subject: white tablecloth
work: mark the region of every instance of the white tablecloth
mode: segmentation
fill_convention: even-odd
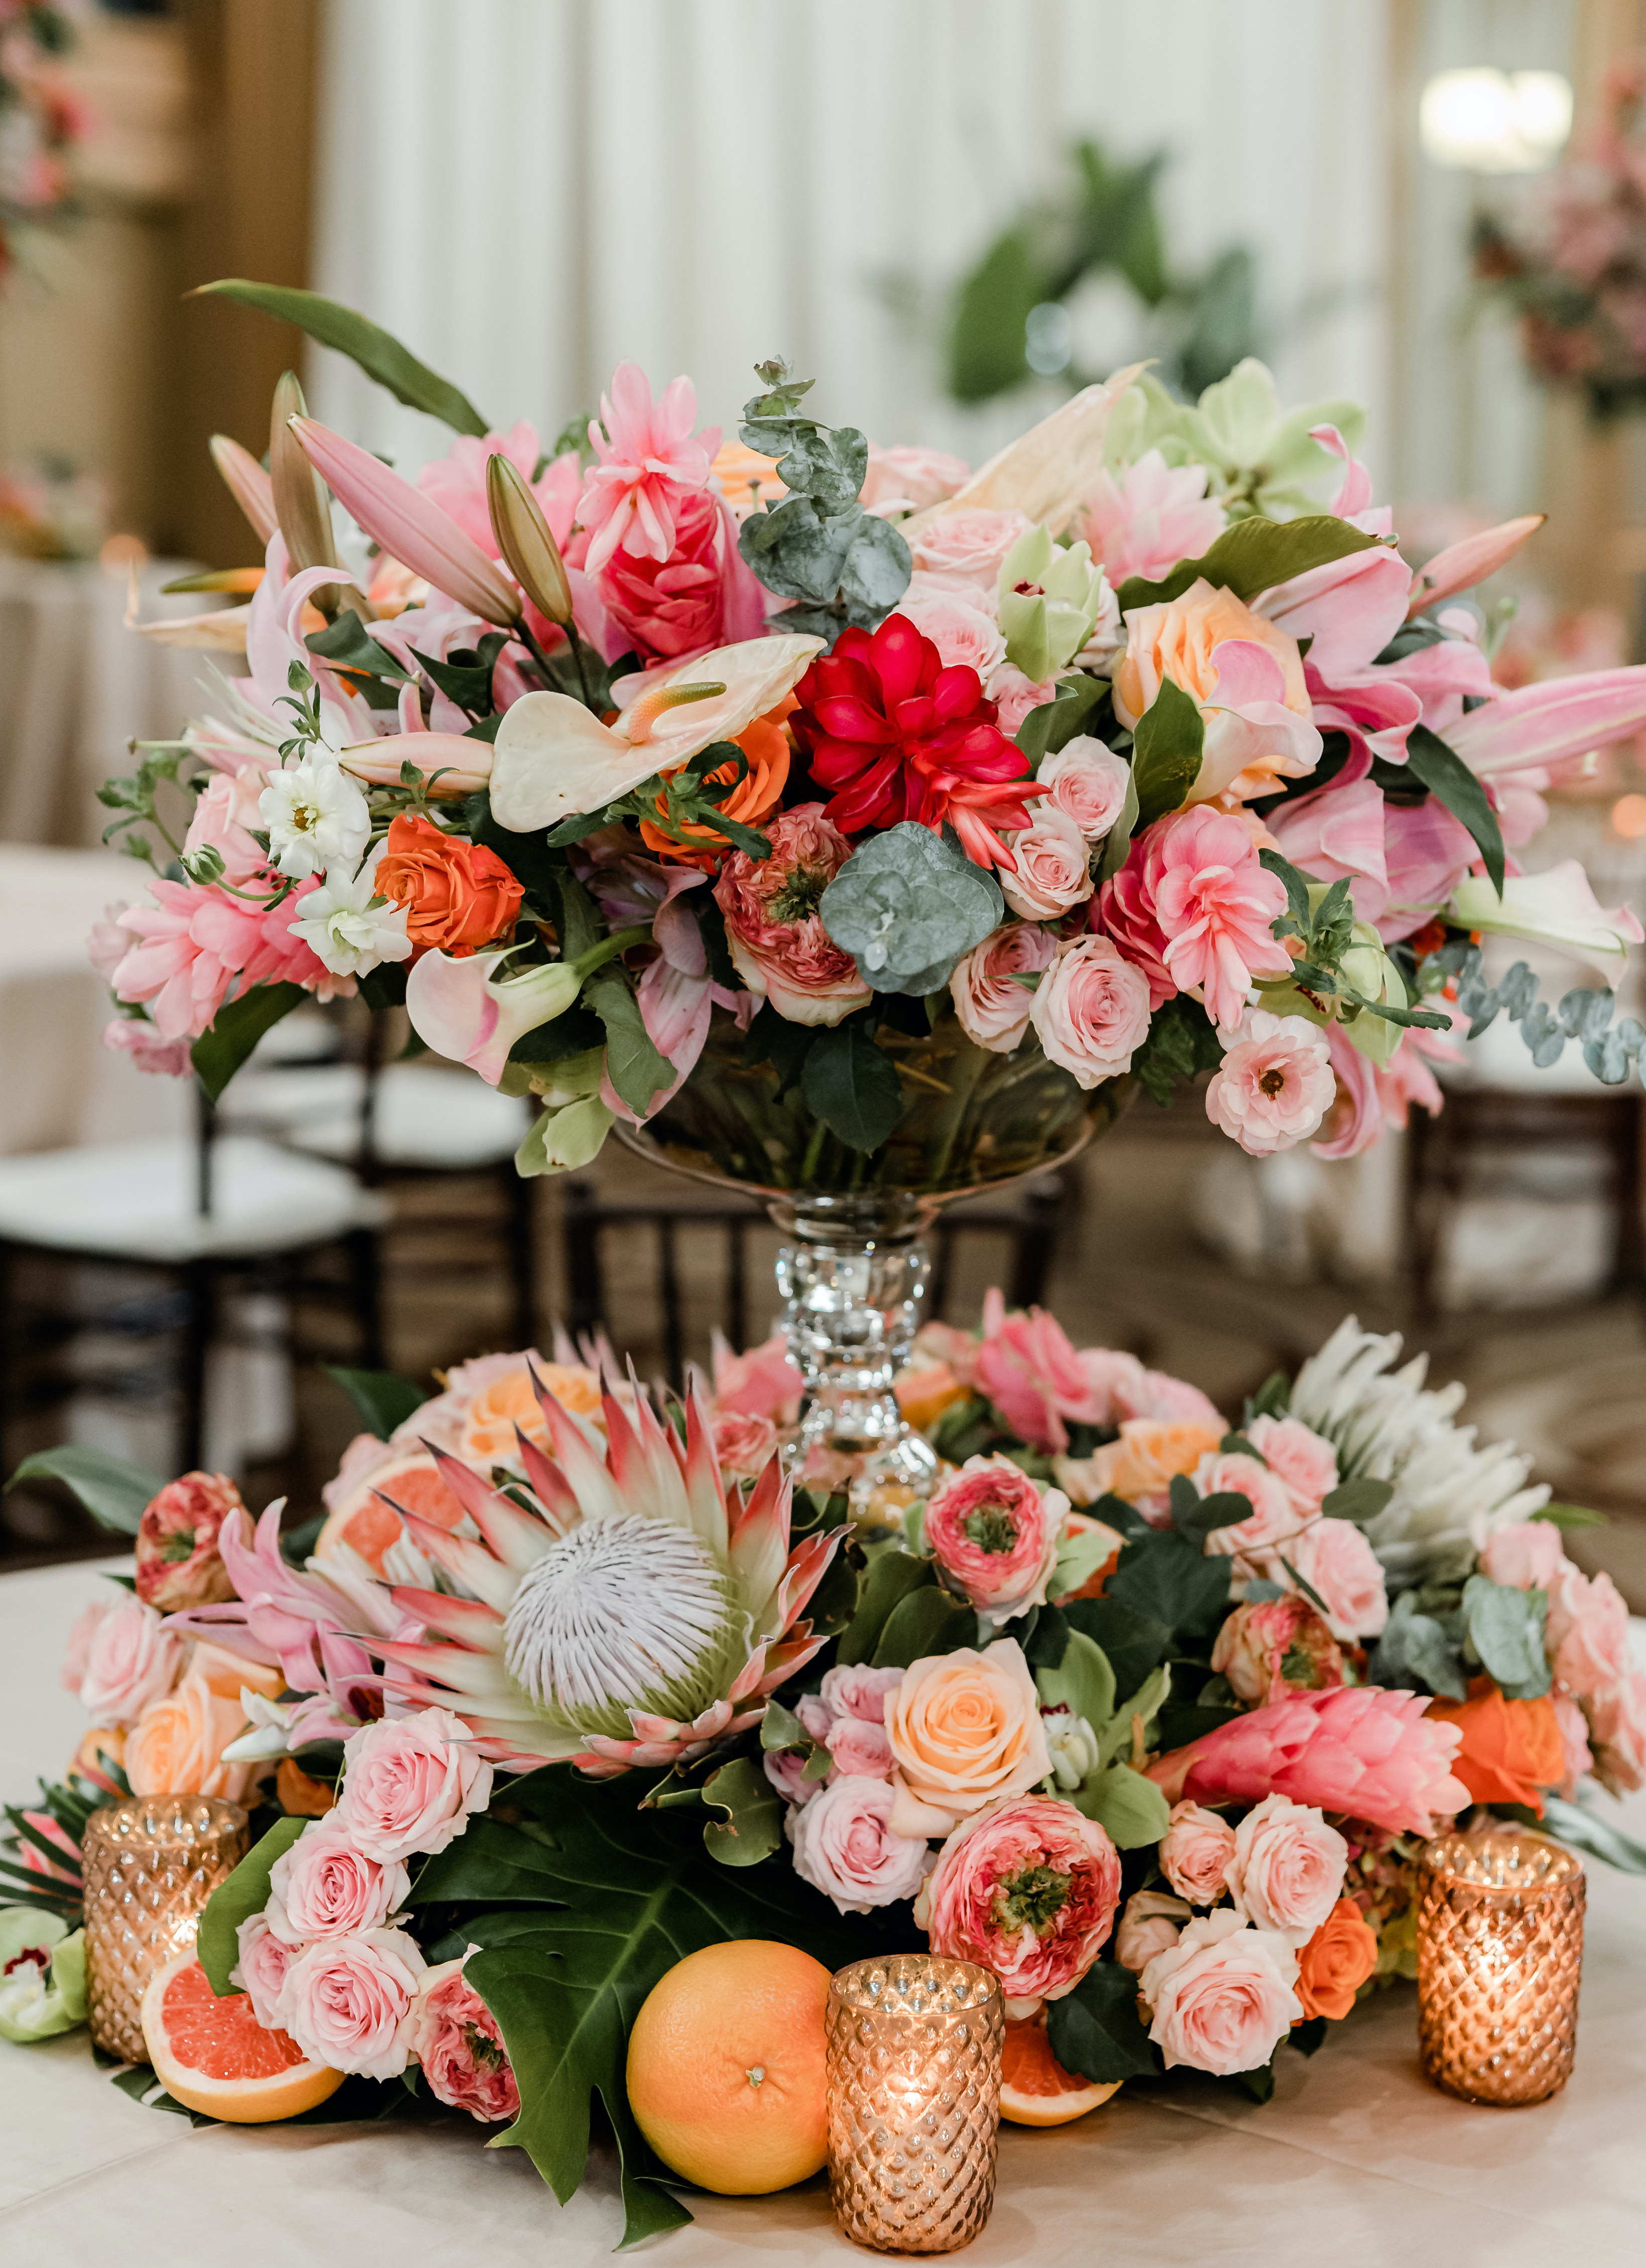
[[[1580,2043],[1575,2078],[1551,2102],[1518,2111],[1469,2108],[1436,2092],[1419,2075],[1413,1989],[1398,1987],[1353,2014],[1311,2061],[1284,2052],[1274,2101],[1258,2108],[1207,2081],[1129,2087],[1088,2120],[1053,2132],[1002,2129],[996,2212],[965,2257],[970,2268],[1309,2268],[1350,2260],[1371,2268],[1636,2268],[1646,2257],[1646,1884],[1591,1865]],[[471,2122],[395,2127],[200,2128],[130,2102],[91,2062],[83,2033],[31,2048],[0,2047],[0,2258],[22,2268],[596,2268],[622,2233],[611,2165],[599,2158],[578,2198],[563,2211],[520,2150],[485,2150]],[[55,1684],[63,1631],[98,1580],[85,1565],[15,1575],[0,1581],[0,1786],[16,1802],[41,1768],[56,1771],[83,1727],[77,1703]],[[643,2248],[663,2268],[823,2268],[857,2256],[835,2230],[823,2180],[769,2199],[690,2198],[697,2225]]]

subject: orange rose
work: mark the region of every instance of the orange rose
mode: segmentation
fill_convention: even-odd
[[[1306,2018],[1322,2017],[1340,2021],[1353,2007],[1358,1988],[1376,1972],[1379,1940],[1352,1897],[1340,1897],[1330,1914],[1298,1953],[1299,1972],[1295,1988]]]
[[[518,1455],[515,1426],[542,1447],[549,1445],[548,1428],[533,1386],[524,1353],[513,1366],[477,1391],[465,1416],[457,1453],[462,1462],[482,1469],[493,1463],[513,1462]],[[588,1416],[599,1411],[601,1402],[599,1381],[591,1371],[536,1360],[537,1373],[564,1407],[575,1415]]]
[[[1540,1817],[1544,1809],[1541,1790],[1561,1786],[1567,1775],[1565,1748],[1552,1697],[1515,1700],[1505,1697],[1490,1678],[1483,1675],[1471,1680],[1468,1700],[1461,1703],[1441,1697],[1429,1703],[1429,1719],[1456,1724],[1463,1733],[1462,1745],[1450,1769],[1479,1803],[1511,1802],[1528,1806]]]
[[[956,1378],[948,1363],[939,1362],[908,1367],[893,1379],[893,1389],[904,1418],[918,1431],[926,1431],[947,1408],[967,1395],[971,1389]]]
[[[287,1815],[317,1818],[324,1815],[336,1806],[335,1790],[305,1772],[290,1756],[278,1764],[276,1784],[278,1799]]]
[[[491,850],[448,835],[424,814],[402,814],[391,823],[377,872],[377,888],[384,897],[408,909],[408,933],[417,952],[438,947],[461,958],[513,926],[523,895],[521,886],[501,858]]]
[[[147,1708],[128,1736],[124,1763],[128,1779],[136,1795],[198,1793],[240,1801],[256,1767],[251,1764],[225,1764],[221,1751],[245,1729],[246,1713],[237,1696],[233,1701],[213,1692],[204,1675],[191,1670],[170,1696]]]
[[[1122,1421],[1118,1440],[1097,1450],[1091,1458],[1078,1463],[1067,1459],[1057,1460],[1057,1480],[1075,1504],[1090,1504],[1109,1491],[1133,1502],[1166,1493],[1175,1475],[1192,1475],[1203,1456],[1219,1450],[1222,1436],[1196,1423],[1137,1419]]]
[[[755,828],[777,807],[787,782],[791,756],[791,740],[784,720],[799,704],[791,692],[777,704],[731,739],[748,758],[749,770],[732,795],[720,806],[730,819]],[[713,871],[730,846],[727,838],[709,827],[688,826],[687,836],[705,846],[700,852],[689,850],[646,820],[640,821],[640,834],[646,846],[660,856]],[[707,777],[714,785],[724,784],[733,777],[734,767],[728,762]]]

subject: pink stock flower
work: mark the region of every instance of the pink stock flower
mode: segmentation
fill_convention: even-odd
[[[564,551],[570,539],[582,476],[577,451],[569,449],[546,465],[541,477],[534,478],[543,452],[537,430],[529,421],[520,420],[506,433],[490,431],[483,439],[466,434],[455,438],[445,457],[424,465],[417,475],[417,488],[448,516],[489,559],[498,556],[488,502],[487,466],[492,454],[505,455],[528,482],[556,540]]]
[[[1463,1738],[1459,1727],[1427,1718],[1429,1697],[1407,1690],[1362,1685],[1298,1694],[1238,1717],[1185,1749],[1156,1759],[1148,1771],[1170,1794],[1206,1801],[1258,1801],[1272,1793],[1367,1821],[1392,1833],[1433,1834],[1436,1815],[1449,1816],[1469,1803],[1469,1791],[1450,1769]]]
[[[1226,1039],[1225,1052],[1205,1092],[1207,1116],[1250,1155],[1262,1157],[1293,1146],[1318,1129],[1337,1093],[1327,1034],[1304,1018],[1247,1008]]]
[[[447,1710],[431,1707],[407,1717],[382,1720],[365,1727],[345,1743],[343,1789],[337,1814],[358,1851],[384,1863],[441,1851],[465,1830],[469,1815],[483,1810],[491,1799],[492,1764],[475,1753],[469,1727]]]
[[[410,2056],[418,2064],[435,2099],[485,2124],[517,2117],[520,2109],[519,2088],[496,2021],[476,1990],[463,1977],[466,1955],[425,1970],[402,2023],[402,2038]]]
[[[1088,843],[1074,820],[1050,799],[1031,815],[1030,826],[1008,836],[1015,861],[1015,870],[1001,873],[1001,887],[1008,906],[1020,917],[1039,922],[1059,917],[1091,895],[1093,887]]]
[[[1338,1454],[1332,1443],[1297,1419],[1265,1415],[1254,1419],[1244,1431],[1246,1439],[1258,1449],[1271,1470],[1287,1487],[1300,1514],[1306,1516],[1320,1512],[1325,1497],[1339,1484]]]
[[[1350,1521],[1333,1518],[1314,1519],[1281,1554],[1301,1581],[1309,1585],[1323,1602],[1332,1635],[1346,1642],[1369,1639],[1380,1635],[1389,1619],[1385,1580],[1381,1563],[1362,1529]]]
[[[81,1703],[94,1724],[111,1727],[134,1725],[148,1707],[169,1693],[184,1668],[184,1649],[155,1608],[133,1595],[109,1604],[90,1631],[85,1645],[85,1668],[78,1688]]]
[[[270,1930],[285,1943],[297,1948],[311,1940],[381,1928],[409,1894],[410,1876],[403,1861],[379,1862],[357,1850],[348,1822],[335,1811],[306,1825],[294,1844],[274,1863],[269,1874],[270,1896],[265,1911]]]
[[[794,1871],[845,1912],[864,1912],[913,1896],[925,1875],[927,1859],[926,1838],[896,1833],[890,1825],[895,1793],[886,1779],[844,1772],[802,1808],[791,1813],[786,1824],[793,1843]]]
[[[1222,530],[1225,516],[1222,505],[1206,497],[1208,469],[1197,464],[1169,468],[1159,448],[1151,448],[1123,469],[1119,476],[1102,471],[1086,508],[1082,531],[1112,585],[1117,586],[1131,577],[1161,580],[1179,561],[1200,557]]]
[[[246,1510],[239,1491],[228,1476],[193,1471],[167,1484],[145,1508],[140,1519],[136,1550],[137,1594],[164,1613],[231,1599],[234,1592],[216,1542],[225,1517]]]
[[[190,1042],[186,1036],[169,1041],[145,1018],[116,1017],[104,1028],[100,1043],[110,1051],[128,1055],[137,1070],[145,1073],[178,1078],[192,1075],[193,1067]]]
[[[229,1983],[246,1992],[258,2023],[269,2030],[283,2029],[278,2009],[286,1978],[295,1955],[294,1948],[271,1930],[265,1913],[260,1911],[239,1925],[237,1931],[238,1959],[230,1974]]]
[[[712,1341],[712,1369],[714,1408],[767,1417],[779,1427],[791,1424],[797,1418],[804,1383],[791,1353],[786,1337],[780,1332],[742,1354],[734,1354],[717,1329]]]
[[[732,1410],[715,1410],[712,1421],[714,1455],[722,1471],[751,1479],[758,1475],[779,1448],[778,1431],[771,1418]]]
[[[726,860],[712,893],[725,917],[728,951],[743,983],[792,1022],[835,1025],[872,997],[853,958],[829,938],[816,910],[823,891],[850,854],[850,843],[816,802],[781,812],[764,825],[771,856],[760,862],[736,850]]]
[[[426,1963],[415,1940],[402,1929],[376,1928],[368,1931],[318,1940],[300,1952],[286,1971],[277,2007],[278,2021],[311,2059],[335,2069],[386,2081],[405,2069],[410,2050],[401,2032]]]
[[[1168,1830],[1159,1845],[1158,1864],[1172,1890],[1193,1905],[1212,1906],[1222,1896],[1226,1885],[1225,1878],[1236,1851],[1235,1831],[1222,1815],[1187,1800],[1172,1806]]]
[[[1247,1927],[1230,1908],[1188,1922],[1176,1943],[1148,1961],[1139,1984],[1151,2014],[1150,2038],[1161,2048],[1167,2068],[1183,2066],[1222,2076],[1264,2066],[1303,2010],[1295,1991],[1298,1962],[1284,1935]]]
[[[965,508],[940,514],[912,539],[914,568],[930,579],[962,592],[975,591],[992,609],[1000,566],[1015,542],[1034,525],[1022,512]]]
[[[976,1381],[1014,1433],[1037,1447],[1061,1453],[1069,1444],[1065,1421],[1103,1424],[1102,1410],[1071,1343],[1055,1319],[1038,1308],[1008,1313],[999,1289],[991,1289],[984,1300],[982,1339],[976,1355]]]
[[[1095,738],[1081,734],[1043,759],[1036,777],[1049,792],[1050,804],[1067,815],[1088,843],[1096,843],[1109,833],[1123,809],[1130,772],[1124,760]]]
[[[1241,819],[1202,806],[1170,815],[1145,830],[1127,858],[1140,864],[1147,896],[1166,943],[1162,960],[1178,989],[1200,990],[1209,1016],[1219,1026],[1238,1026],[1254,976],[1284,975],[1290,968],[1289,957],[1273,934],[1271,923],[1286,910],[1285,887],[1260,865],[1256,842]]]
[[[1140,857],[1135,862],[1129,857],[1126,864],[1105,882],[1092,901],[1089,918],[1093,930],[1110,938],[1126,961],[1142,974],[1148,987],[1150,1012],[1176,995],[1178,987],[1164,960],[1167,940],[1156,919]]]
[[[1213,1669],[1226,1677],[1237,1697],[1247,1704],[1278,1702],[1290,1691],[1323,1690],[1342,1686],[1346,1681],[1343,1653],[1323,1616],[1301,1592],[1293,1591],[1278,1599],[1251,1601],[1239,1604],[1220,1626],[1211,1655]]]
[[[1570,1563],[1566,1557],[1561,1531],[1552,1521],[1535,1520],[1509,1523],[1492,1531],[1481,1550],[1479,1570],[1495,1583],[1519,1589],[1540,1588],[1551,1593]]]
[[[602,394],[599,420],[591,421],[588,438],[599,460],[588,474],[578,506],[578,517],[590,538],[584,564],[588,574],[596,576],[619,549],[631,556],[666,563],[675,548],[678,511],[707,487],[712,460],[720,443],[718,426],[692,436],[697,409],[695,389],[686,378],[676,378],[654,403],[648,379],[637,364],[624,362],[614,372],[609,394]]]
[[[1092,1965],[1112,1931],[1121,1896],[1119,1856],[1108,1833],[1064,1800],[1028,1794],[983,1812],[956,1829],[943,1845],[916,1911],[935,1954],[973,1962],[995,1973],[1012,2015],[1031,2012],[1011,2005],[1062,1998],[1073,1991]]]
[[[1136,1891],[1126,1902],[1115,1933],[1115,1958],[1120,1966],[1138,1974],[1158,1954],[1177,1945],[1183,1927],[1192,1917],[1191,1904],[1182,1897],[1156,1890]]]
[[[1589,1712],[1594,1747],[1594,1764],[1597,1776],[1615,1794],[1634,1791],[1646,1784],[1646,1671],[1635,1669],[1592,1697]]]
[[[619,643],[634,648],[643,665],[670,663],[720,646],[756,638],[763,633],[769,595],[738,554],[736,518],[723,497],[707,490],[683,497],[675,510],[674,541],[665,560],[621,547],[612,552],[594,581],[609,617],[622,635]]]
[[[1031,998],[1030,1020],[1045,1057],[1069,1072],[1081,1087],[1089,1090],[1130,1070],[1133,1055],[1148,1036],[1151,1012],[1149,982],[1108,937],[1091,935],[1064,946]]]
[[[940,585],[917,597],[904,597],[898,608],[937,649],[942,666],[968,666],[986,681],[1005,660],[1005,640],[992,611],[986,606],[980,592],[974,596]],[[1015,728],[1001,721],[1001,729],[1009,733]]]
[[[1057,958],[1057,944],[1047,932],[1031,922],[1010,921],[1001,925],[956,965],[948,983],[956,1016],[969,1040],[989,1051],[1009,1054],[1016,1049],[1029,1027],[1033,990],[1015,981],[1020,976],[1043,975]]]
[[[1319,1810],[1272,1793],[1248,1813],[1236,1829],[1227,1883],[1236,1911],[1259,1929],[1282,1933],[1295,1949],[1301,1948],[1332,1911],[1341,1892],[1349,1852],[1345,1837],[1325,1823]]]
[[[944,1575],[993,1627],[1044,1603],[1069,1503],[1060,1490],[1042,1491],[1029,1476],[1005,1456],[972,1456],[955,1475],[940,1483],[928,1499],[925,1518],[925,1539]]]
[[[1614,1687],[1632,1668],[1628,1608],[1611,1577],[1603,1572],[1591,1578],[1568,1563],[1551,1586],[1546,1639],[1555,1678],[1579,1698]]]

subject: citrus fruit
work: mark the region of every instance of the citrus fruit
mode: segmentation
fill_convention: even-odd
[[[416,1446],[396,1454],[373,1469],[331,1511],[314,1543],[314,1556],[324,1559],[346,1543],[380,1576],[384,1555],[402,1533],[402,1523],[395,1506],[417,1514],[445,1529],[454,1529],[463,1517],[463,1506],[442,1477],[431,1454]]]
[[[309,2060],[287,2034],[259,2026],[245,1992],[217,1997],[191,1947],[178,1955],[151,1978],[144,1994],[141,2014],[144,2036],[155,2072],[174,2099],[188,2108],[229,2123],[266,2123],[292,2117],[325,2101],[342,2082],[343,2073]]]
[[[1117,2091],[1118,2083],[1096,2084],[1066,2071],[1055,2059],[1045,2031],[1044,2012],[1032,2018],[1007,2021],[1002,2062],[1001,2117],[1015,2123],[1038,2127],[1064,2124],[1102,2105]]]
[[[752,1940],[719,1943],[693,1953],[666,1973],[643,2003],[631,2034],[626,2080],[631,2110],[648,2143],[672,2170],[705,2189],[727,2195],[765,2194],[808,2178],[823,2168],[826,2153],[824,2015],[830,1971],[800,1949],[775,1941]]]

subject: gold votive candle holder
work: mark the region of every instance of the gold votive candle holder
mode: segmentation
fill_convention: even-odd
[[[142,1995],[153,1975],[194,1940],[204,1904],[247,1852],[248,1815],[240,1804],[185,1793],[124,1799],[97,1809],[87,1822],[83,1845],[88,2021],[94,2044],[129,2063],[149,2062],[140,2020]]]
[[[1575,2052],[1585,1896],[1583,1865],[1570,1851],[1542,1836],[1515,1826],[1495,1825],[1482,1830],[1449,1833],[1428,1843],[1420,1859],[1416,1927],[1421,2054],[1425,2073],[1437,2087],[1469,2102],[1509,2106],[1539,2102],[1558,2091],[1569,2078]]]
[[[832,2205],[845,2235],[864,2247],[889,2253],[935,2255],[970,2243],[989,2220],[994,2192],[1005,2012],[998,1981],[989,1971],[960,1961],[921,1955],[856,1962],[834,1975],[829,1990],[826,2017],[829,2164]]]

